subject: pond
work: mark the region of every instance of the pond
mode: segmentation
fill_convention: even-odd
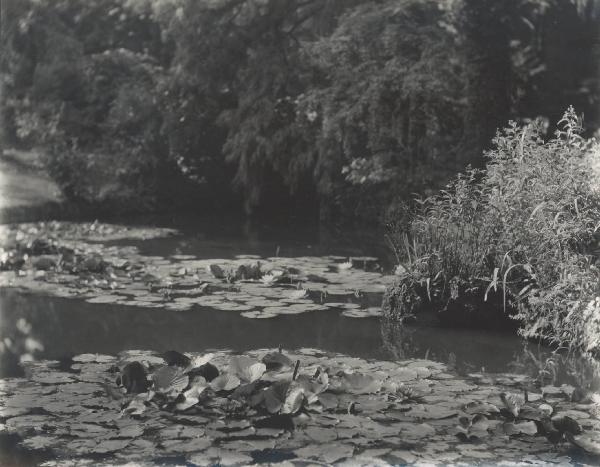
[[[82,354],[117,356],[136,348],[148,355],[174,350],[195,356],[215,351],[221,359],[228,351],[261,359],[260,349],[283,349],[316,358],[314,354],[354,358],[358,368],[345,367],[344,371],[364,371],[364,365],[375,365],[378,372],[390,361],[403,366],[417,361],[423,368],[436,368],[457,378],[471,378],[471,387],[483,392],[485,375],[510,375],[508,387],[520,391],[523,386],[565,388],[572,400],[574,391],[598,392],[598,376],[585,360],[562,354],[503,332],[444,328],[437,326],[398,327],[381,324],[379,307],[383,290],[394,278],[386,249],[377,237],[356,233],[316,233],[298,226],[286,231],[265,228],[249,229],[239,224],[207,222],[203,224],[179,224],[176,229],[108,225],[97,223],[58,223],[15,225],[3,229],[2,240],[7,255],[3,261],[21,261],[18,274],[11,270],[0,273],[0,303],[1,377],[17,377],[14,387],[7,383],[7,396],[16,388],[47,388],[27,385],[26,379],[33,377],[27,360],[40,360],[44,372],[52,368],[72,371],[73,359]],[[5,460],[14,458],[23,463],[37,463],[35,444],[24,450],[15,445],[28,430],[15,429],[2,436]],[[409,460],[449,462],[463,457],[422,457],[413,445]],[[386,462],[400,462],[398,457],[387,458],[392,449],[388,444],[379,447]],[[450,422],[436,442],[457,438],[449,430]],[[26,258],[10,250],[17,244],[28,246]],[[501,387],[485,386],[485,394],[498,395]],[[354,443],[351,452],[364,454],[363,448]],[[462,404],[474,399],[455,396],[451,396]],[[156,438],[135,439],[142,446]],[[296,444],[281,447],[286,456]],[[59,361],[57,368],[42,361]],[[120,460],[135,460],[130,454]],[[451,410],[447,419],[459,413]],[[318,365],[315,359],[306,365]],[[98,373],[107,369],[96,366]]]

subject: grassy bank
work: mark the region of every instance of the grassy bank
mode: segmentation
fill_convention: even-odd
[[[577,348],[596,355],[600,354],[600,319],[599,272],[597,266],[597,230],[600,223],[598,173],[600,150],[596,141],[582,139],[580,121],[571,107],[559,123],[554,138],[544,141],[542,124],[534,123],[524,126],[511,125],[494,139],[494,148],[487,153],[488,164],[485,171],[470,170],[457,178],[435,197],[418,200],[415,211],[394,224],[390,237],[397,255],[399,280],[387,292],[384,302],[385,315],[392,320],[407,320],[426,310],[435,311],[441,320],[453,324],[495,326],[515,320],[523,336]]]

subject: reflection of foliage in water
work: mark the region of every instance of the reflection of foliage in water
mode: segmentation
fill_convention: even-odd
[[[2,328],[0,332],[0,374],[13,374],[18,367],[19,363],[22,363],[35,360],[36,356],[40,353],[44,351],[44,345],[39,340],[35,338],[32,332],[32,326],[25,318],[21,317],[15,322],[6,322],[2,323]]]
[[[524,345],[522,353],[516,356],[511,365],[514,371],[530,375],[538,380],[540,385],[550,384],[555,385],[559,382],[568,382],[574,386],[580,391],[593,390],[600,388],[600,364],[597,360],[580,356],[571,352],[558,350],[550,351],[539,346]]]

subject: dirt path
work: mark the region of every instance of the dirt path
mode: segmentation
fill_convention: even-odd
[[[62,201],[62,196],[59,188],[49,177],[45,172],[38,152],[32,151],[4,150],[0,155],[0,222],[10,222],[16,217],[20,217],[28,211],[40,212],[50,205],[59,205]]]

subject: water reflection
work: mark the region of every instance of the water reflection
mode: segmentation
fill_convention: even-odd
[[[428,358],[448,363],[461,373],[478,371],[523,373],[538,377],[543,374],[544,384],[568,382],[583,387],[600,387],[595,370],[581,359],[551,351],[541,346],[526,344],[516,336],[504,333],[435,327],[400,327],[380,322],[376,319],[351,319],[333,311],[286,315],[264,320],[254,320],[241,317],[238,313],[198,308],[185,312],[172,312],[159,308],[150,309],[110,304],[92,304],[79,300],[26,295],[14,290],[0,290],[0,339],[11,338],[12,346],[0,346],[2,376],[17,375],[19,361],[24,355],[50,359],[64,359],[80,353],[102,353],[113,354],[128,349],[196,351],[218,348],[238,351],[282,345],[287,348],[313,347],[359,357],[383,359]]]
[[[446,363],[452,369],[463,375],[475,372],[501,373],[506,372],[528,375],[535,379],[540,386],[568,384],[585,391],[598,391],[600,387],[600,363],[560,349],[552,349],[541,344],[526,341],[505,332],[496,332],[467,329],[458,329],[422,327],[409,327],[383,321],[381,325],[382,347],[396,359],[416,357],[423,357]]]

